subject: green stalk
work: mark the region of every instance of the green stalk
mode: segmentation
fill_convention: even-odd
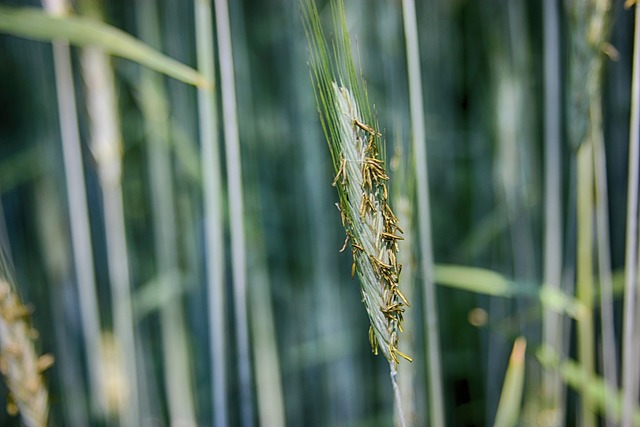
[[[578,300],[582,302],[592,301],[593,293],[593,268],[594,184],[594,158],[597,140],[602,133],[601,114],[602,69],[604,64],[603,55],[603,48],[609,33],[611,4],[610,0],[596,0],[589,2],[572,2],[571,16],[572,32],[571,93],[572,105],[569,118],[569,132],[573,146],[577,151],[576,157],[577,167],[577,230],[576,291]],[[585,375],[589,377],[595,375],[593,310],[577,324],[578,342],[578,357]],[[581,391],[581,424],[587,426],[596,426],[593,402],[589,394],[588,387],[584,386]]]
[[[62,423],[67,426],[82,427],[89,422],[87,405],[78,403],[74,396],[87,396],[83,383],[83,375],[77,368],[80,362],[77,343],[71,336],[69,325],[70,320],[65,314],[65,296],[69,288],[69,279],[73,274],[71,270],[73,263],[70,241],[66,228],[60,225],[65,224],[63,202],[57,183],[48,177],[36,181],[34,208],[36,212],[47,212],[47,215],[37,215],[39,244],[42,248],[44,263],[48,281],[51,285],[50,301],[51,313],[51,323],[54,333],[55,351],[55,364],[61,382],[60,389],[64,390],[57,405],[62,407]],[[0,199],[0,240],[5,241],[6,235],[5,219]],[[44,150],[50,160],[55,158],[54,151],[58,148],[51,146]]]
[[[562,279],[562,210],[561,189],[562,185],[561,170],[561,130],[560,49],[558,2],[554,0],[545,0],[543,5],[544,21],[544,101],[545,120],[544,124],[545,138],[544,162],[545,170],[544,253],[543,282],[547,285],[559,290]],[[553,427],[559,427],[564,421],[563,389],[558,372],[545,371],[542,379],[543,407],[553,411]],[[562,337],[561,318],[557,313],[543,307],[543,342],[557,351],[561,350]]]
[[[604,377],[612,389],[618,389],[617,356],[615,337],[615,332],[613,300],[613,282],[610,256],[611,250],[609,232],[608,197],[606,159],[603,134],[601,97],[598,92],[596,102],[592,102],[591,113],[592,128],[591,133],[593,147],[595,198],[594,202],[595,206],[598,268],[600,287],[600,295],[601,333],[602,339],[601,348]],[[609,408],[605,407],[606,423],[608,427],[613,425],[612,418],[609,413]]]
[[[224,238],[221,207],[222,203],[222,188],[221,184],[218,133],[218,121],[215,94],[215,72],[211,0],[195,0],[195,22],[197,57],[198,68],[205,77],[211,83],[210,87],[198,89],[198,103],[202,168],[206,265],[209,320],[213,422],[214,427],[224,427],[228,425],[227,403],[226,322],[224,283],[225,279],[224,264]]]
[[[100,48],[86,47],[81,52],[82,72],[86,87],[86,100],[90,124],[91,148],[96,162],[102,190],[108,271],[112,296],[112,312],[117,350],[116,358],[126,384],[126,390],[121,391],[117,410],[119,414],[122,425],[134,427],[140,423],[138,381],[135,329],[131,300],[131,292],[121,179],[122,167],[121,150],[121,135],[119,125],[114,77],[108,56]],[[90,14],[100,15],[95,2],[88,0],[84,4]]]
[[[404,291],[405,296],[409,301],[413,300],[415,292],[415,264],[413,247],[414,243],[413,212],[412,204],[407,196],[403,195],[396,198],[395,206],[398,213],[398,218],[404,229],[404,240],[399,243],[399,254],[398,259],[403,267],[403,273],[400,278],[399,285]],[[396,411],[398,418],[400,413],[406,414],[406,426],[417,425],[416,412],[418,407],[416,389],[417,370],[415,364],[404,363],[398,366],[399,387],[402,398],[402,411]],[[404,318],[404,351],[410,354],[416,353],[415,343],[417,335],[418,317],[413,310]],[[408,180],[404,179],[404,184]]]
[[[252,348],[255,362],[259,425],[274,427],[284,427],[286,423],[285,419],[284,396],[281,381],[281,369],[278,355],[277,334],[272,301],[270,293],[271,285],[269,280],[267,266],[263,256],[266,252],[264,246],[264,240],[262,229],[256,227],[256,231],[251,236],[252,246],[256,254],[254,262],[250,269],[252,273],[253,292],[249,293],[249,299],[251,310],[251,327],[254,344]]]
[[[634,405],[637,400],[637,385],[635,381],[637,371],[636,334],[635,325],[638,315],[637,311],[638,237],[638,206],[639,172],[638,167],[640,148],[640,9],[636,4],[631,99],[631,106],[628,175],[625,269],[625,283],[622,358],[622,384],[623,390],[622,413],[622,427],[632,427]]]
[[[517,425],[520,415],[525,378],[525,373],[526,339],[520,336],[514,343],[508,366],[506,372],[495,420],[493,427],[513,427]]]
[[[90,229],[85,180],[82,161],[82,156],[70,51],[69,46],[66,42],[56,41],[53,44],[53,57],[63,155],[65,177],[74,267],[79,299],[82,332],[85,343],[91,405],[96,413],[103,413],[106,407],[101,365],[103,357],[100,338],[99,306],[97,302],[94,263]],[[56,2],[45,0],[44,5],[48,13],[59,15],[65,11],[56,9]]]
[[[576,292],[578,300],[584,304],[590,304],[593,298],[593,267],[592,258],[593,236],[593,148],[591,142],[587,141],[578,148],[577,159],[577,250],[576,275],[577,287]],[[592,313],[590,309],[588,315],[584,317],[577,323],[578,343],[578,357],[586,376],[591,376],[595,373],[594,354],[594,330]],[[581,392],[581,413],[580,424],[586,427],[596,427],[595,415],[592,409],[593,404],[587,389],[583,388]]]
[[[236,101],[234,69],[231,34],[227,0],[214,0],[220,69],[222,110],[227,173],[227,189],[229,202],[232,274],[234,290],[234,305],[239,381],[241,425],[247,427],[253,425],[252,392],[252,381],[246,283],[246,259],[242,178],[241,159]]]
[[[414,0],[403,0],[403,13],[409,86],[413,153],[415,163],[417,196],[418,202],[419,234],[421,258],[421,271],[423,279],[424,298],[423,298],[425,321],[429,384],[430,418],[432,426],[445,426],[445,420],[441,373],[440,350],[437,304],[437,296],[433,279],[433,260],[428,177],[423,97],[422,92],[422,81],[420,69],[420,56],[418,42],[417,21]]]
[[[167,99],[161,76],[152,70],[146,68],[141,70],[141,80],[140,91],[142,110],[145,120],[145,129],[149,162],[149,177],[153,217],[153,223],[157,276],[176,280],[169,286],[181,289],[177,249],[177,236],[174,199],[173,170],[170,155],[170,128],[168,124],[169,110],[167,104]],[[192,392],[190,361],[185,323],[181,297],[174,297],[169,299],[160,309],[165,388],[170,425],[196,426],[196,422]],[[161,37],[159,32],[157,2],[153,0],[141,0],[136,2],[138,23],[141,39],[159,51],[161,50]]]

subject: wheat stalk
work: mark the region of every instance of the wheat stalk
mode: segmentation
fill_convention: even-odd
[[[11,395],[7,409],[10,414],[20,413],[23,424],[29,427],[43,427],[47,425],[48,411],[48,393],[43,381],[41,373],[52,364],[53,360],[51,355],[38,356],[35,350],[33,341],[38,333],[30,327],[27,321],[30,310],[22,304],[13,287],[4,279],[0,279],[0,369]]]

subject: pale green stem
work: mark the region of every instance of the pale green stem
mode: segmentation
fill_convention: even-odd
[[[145,126],[149,164],[149,177],[152,206],[157,277],[176,278],[170,286],[181,288],[178,260],[176,222],[174,208],[174,189],[169,137],[170,133],[168,122],[169,114],[166,96],[161,76],[152,70],[144,68],[141,71],[141,82],[140,89],[142,109],[145,120]],[[197,424],[195,417],[192,392],[190,361],[182,303],[182,298],[176,297],[169,299],[160,310],[165,385],[170,425],[175,426],[193,426]],[[160,51],[161,37],[159,32],[157,2],[153,0],[141,0],[136,2],[138,23],[141,39]]]
[[[413,152],[415,161],[418,207],[419,229],[421,257],[421,270],[424,287],[424,305],[429,384],[430,414],[431,426],[436,427],[444,426],[445,422],[441,373],[439,333],[436,293],[432,275],[433,271],[433,261],[428,179],[424,111],[416,14],[414,0],[403,0],[403,15],[409,83],[411,124],[412,132]]]
[[[266,268],[262,261],[258,261],[258,265],[254,265],[254,275],[255,285],[249,297],[252,310],[251,323],[254,343],[253,354],[256,361],[256,386],[258,390],[257,397],[260,425],[275,427],[282,427],[286,426],[283,393],[281,381],[281,370],[278,355],[277,336],[271,297],[269,293],[270,285]]]
[[[128,387],[122,396],[121,425],[133,427],[138,426],[140,422],[139,413],[137,363],[134,324],[131,303],[129,272],[123,211],[123,203],[120,185],[109,188],[103,185],[103,195],[105,222],[105,230],[107,245],[108,268],[110,277],[113,306],[114,330],[119,347],[119,360],[122,364]]]
[[[613,290],[610,254],[611,252],[609,230],[608,200],[606,158],[602,122],[602,114],[601,97],[599,92],[591,107],[591,134],[594,152],[595,190],[595,204],[597,243],[597,249],[601,304],[600,308],[601,318],[601,331],[602,339],[601,348],[604,376],[611,389],[618,389],[617,370],[617,355],[615,339],[615,329],[613,307]],[[610,427],[613,425],[613,408],[605,406],[606,425]]]
[[[413,247],[414,238],[413,219],[413,209],[411,203],[406,195],[399,195],[394,205],[399,221],[404,231],[404,240],[398,242],[398,263],[403,266],[402,273],[399,278],[399,286],[403,291],[405,297],[410,301],[414,301],[415,269],[415,261]],[[413,363],[403,363],[398,366],[398,378],[400,394],[403,398],[401,413],[405,413],[405,422],[408,427],[418,423],[415,419],[416,406],[416,381],[417,369]],[[418,319],[415,310],[411,309],[404,317],[402,340],[403,346],[402,351],[410,355],[416,354],[415,343]],[[411,170],[407,165],[407,161],[401,161],[401,170]],[[407,180],[401,181],[396,174],[395,181],[406,185]],[[397,195],[400,189],[398,184],[395,189]]]
[[[127,390],[121,390],[119,411],[122,426],[138,426],[140,422],[135,332],[131,301],[131,290],[121,180],[122,163],[121,154],[121,143],[114,78],[108,57],[101,49],[88,47],[83,49],[81,54],[82,70],[86,88],[86,100],[90,123],[91,147],[97,166],[103,197],[104,220],[108,268],[112,297],[112,305],[115,337],[119,350],[118,361],[121,365]]]
[[[544,262],[543,283],[559,290],[562,279],[562,244],[561,155],[560,151],[561,139],[561,127],[560,52],[560,44],[558,11],[559,5],[556,0],[544,0],[544,58],[545,148],[544,157],[545,161]],[[543,378],[543,405],[553,411],[552,423],[555,427],[562,425],[564,417],[562,384],[558,373],[554,371],[545,371]],[[559,352],[562,341],[560,315],[544,307],[543,324],[543,342]]]
[[[208,300],[213,418],[212,425],[216,427],[224,427],[228,426],[226,343],[226,319],[224,283],[225,279],[224,264],[224,239],[221,208],[222,204],[222,188],[221,184],[218,133],[218,123],[215,93],[215,70],[211,0],[195,0],[195,20],[197,59],[199,70],[210,83],[209,88],[198,88],[198,104],[202,169],[206,265]]]
[[[637,315],[637,298],[638,224],[638,182],[639,176],[638,167],[640,147],[640,24],[640,9],[636,4],[632,81],[628,176],[627,211],[625,270],[625,286],[623,332],[622,381],[623,394],[622,411],[622,427],[632,427],[634,406],[637,399],[637,385],[635,380],[637,368],[636,337],[635,327]]]
[[[514,343],[508,366],[506,372],[499,403],[493,427],[514,427],[518,425],[520,416],[525,378],[525,373],[526,339],[520,336]]]
[[[236,102],[234,70],[231,33],[227,0],[214,0],[220,70],[222,105],[222,110],[226,159],[229,208],[233,288],[239,383],[241,426],[248,427],[253,424],[252,393],[252,382],[246,288],[246,259],[241,159]]]
[[[80,139],[75,98],[75,93],[69,45],[64,42],[53,42],[53,56],[61,137],[69,216],[69,221],[74,268],[78,291],[81,325],[85,346],[91,403],[94,411],[101,413],[106,409],[101,365],[102,355],[100,336],[99,308],[97,301],[94,265],[85,182],[82,159],[82,149]],[[64,12],[56,2],[44,0],[44,5],[49,13],[58,14]]]
[[[587,306],[593,302],[593,264],[592,259],[593,237],[593,146],[590,138],[579,146],[577,156],[577,260],[576,264],[577,274],[576,279],[577,287],[576,291],[578,300]],[[577,324],[578,342],[578,356],[586,375],[590,376],[594,374],[594,331],[592,311],[590,309]],[[581,392],[581,412],[580,425],[587,427],[595,427],[596,423],[592,402],[586,386]]]

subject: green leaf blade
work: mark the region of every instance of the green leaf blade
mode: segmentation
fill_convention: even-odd
[[[63,40],[73,45],[82,47],[91,46],[100,48],[111,55],[131,60],[156,71],[181,81],[196,86],[205,87],[210,85],[202,75],[192,68],[163,54],[123,31],[107,24],[93,19],[73,15],[67,16],[52,16],[41,9],[33,8],[20,8],[0,6],[0,33],[41,41],[50,41]]]

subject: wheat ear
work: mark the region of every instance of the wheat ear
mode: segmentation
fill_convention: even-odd
[[[37,334],[28,324],[27,319],[30,313],[29,309],[23,305],[15,291],[8,281],[0,278],[0,371],[4,377],[11,396],[7,409],[10,414],[20,413],[23,424],[29,427],[43,427],[47,425],[48,411],[48,393],[42,378],[42,372],[52,364],[53,360],[51,355],[38,356],[35,350],[33,341]]]
[[[400,358],[412,360],[398,349],[398,333],[402,331],[403,314],[408,302],[398,287],[401,266],[397,261],[398,241],[402,232],[397,219],[388,204],[388,177],[385,169],[383,140],[377,129],[377,123],[368,99],[367,91],[353,60],[343,0],[331,0],[335,35],[331,55],[321,23],[317,7],[312,0],[305,0],[303,18],[310,46],[310,69],[321,122],[329,147],[336,175],[333,183],[339,195],[338,206],[347,235],[342,252],[350,245],[353,257],[352,278],[358,272],[362,297],[370,322],[369,338],[374,355],[380,351],[388,359],[395,401],[401,426],[406,425],[402,411],[401,397],[397,381],[397,366]]]
[[[387,203],[388,195],[386,182],[388,177],[375,140],[381,136],[374,128],[362,121],[356,102],[349,90],[333,82],[335,108],[338,118],[340,166],[333,183],[341,188],[340,209],[347,235],[345,246],[350,242],[353,256],[352,275],[357,271],[361,286],[362,298],[371,323],[369,336],[373,352],[377,354],[379,349],[391,363],[399,363],[398,356],[412,360],[398,349],[398,330],[402,331],[403,310],[408,303],[398,287],[398,278],[402,267],[397,262],[397,240],[402,239],[398,220]]]

